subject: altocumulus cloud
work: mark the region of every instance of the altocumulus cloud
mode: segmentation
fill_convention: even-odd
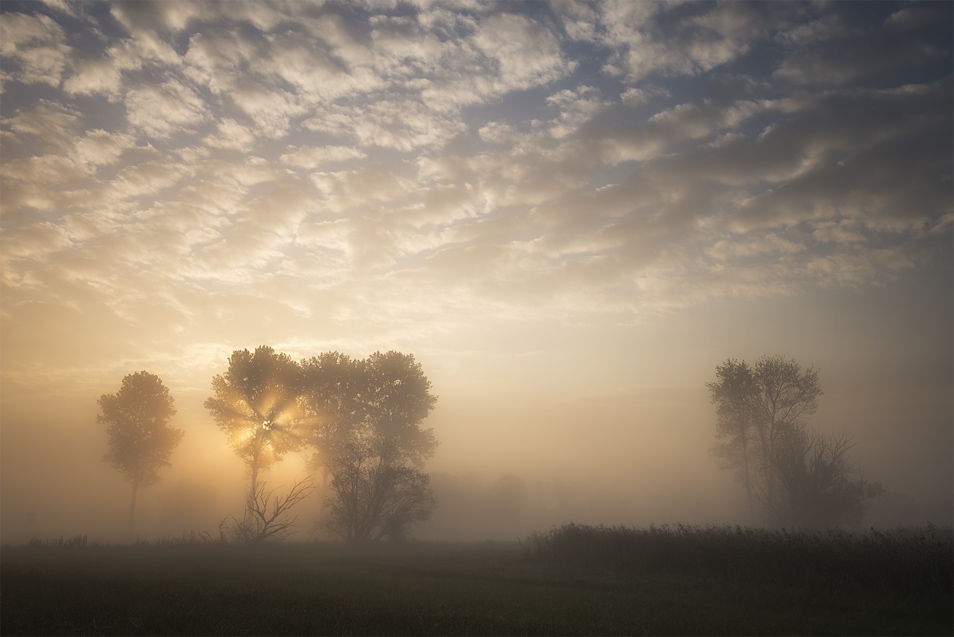
[[[241,315],[284,330],[283,338],[336,325],[399,334],[429,325],[438,330],[481,318],[634,321],[643,316],[719,297],[795,293],[808,286],[865,286],[950,250],[952,173],[951,4],[564,2],[549,3],[389,2],[307,3],[227,2],[35,3],[4,5],[2,9],[2,280],[4,332],[12,335],[59,315],[83,325],[112,326],[142,358],[160,355],[195,364],[195,352],[229,338],[231,322]],[[159,335],[142,339],[146,325]]]

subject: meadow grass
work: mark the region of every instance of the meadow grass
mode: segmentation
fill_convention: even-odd
[[[951,546],[949,530],[926,529],[860,534],[800,534],[735,528],[653,527],[646,529],[568,525],[532,535],[520,543],[417,543],[358,546],[335,543],[291,543],[245,546],[215,542],[193,534],[152,544],[102,545],[74,538],[0,549],[0,630],[1,634],[345,634],[586,634],[952,634]]]

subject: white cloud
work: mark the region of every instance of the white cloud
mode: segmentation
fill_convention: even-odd
[[[73,63],[73,74],[65,80],[63,86],[65,91],[72,95],[89,95],[101,93],[115,100],[119,98],[122,84],[122,67],[113,60],[107,59],[83,60]]]
[[[72,140],[74,131],[81,125],[81,113],[58,103],[40,99],[29,107],[19,110],[16,115],[3,121],[3,125],[18,134],[36,136],[41,144],[50,147],[63,149],[67,147]]]
[[[124,151],[135,146],[135,141],[132,136],[120,133],[111,133],[101,129],[90,131],[82,138],[76,140],[69,154],[80,164],[95,167],[112,164],[118,160]]]
[[[249,151],[254,147],[256,140],[254,133],[247,127],[230,118],[223,118],[218,121],[216,133],[206,138],[205,142],[209,147]]]
[[[16,213],[11,256],[33,253],[71,273],[55,281],[18,256],[5,263],[4,279],[70,296],[86,281],[116,298],[112,312],[141,321],[143,296],[183,300],[207,291],[215,310],[195,310],[193,327],[219,313],[233,321],[281,289],[273,317],[319,317],[327,303],[329,321],[366,322],[400,334],[403,325],[471,320],[476,312],[513,319],[610,315],[621,321],[723,295],[793,293],[805,286],[867,282],[916,262],[938,246],[939,219],[950,214],[950,83],[867,85],[861,63],[849,73],[854,89],[789,90],[815,64],[805,43],[876,42],[872,26],[845,31],[845,20],[821,19],[839,8],[633,3],[557,2],[544,20],[480,2],[464,9],[424,3],[401,17],[373,3],[357,10],[335,5],[241,3],[110,7],[128,36],[102,35],[101,50],[81,50],[60,71],[48,65],[44,74],[65,78],[61,93],[53,88],[3,121],[3,207]],[[21,37],[24,50],[61,43],[65,35],[51,18],[35,18]],[[128,121],[107,121],[72,95],[125,102]],[[896,19],[891,27],[914,41],[927,22]],[[626,81],[617,100],[616,81],[588,70],[595,66]],[[753,50],[776,52],[750,65]],[[16,70],[3,85],[20,87]],[[83,24],[96,24],[79,4]],[[79,253],[93,265],[67,260]]]
[[[606,32],[602,39],[614,52],[603,68],[609,73],[622,76],[628,82],[636,82],[652,75],[663,77],[698,75],[735,60],[749,50],[752,42],[765,36],[772,22],[784,24],[789,9],[778,7],[764,13],[762,6],[745,3],[667,5],[660,3],[614,3],[601,6]]]
[[[629,87],[620,96],[621,100],[626,106],[633,107],[649,103],[652,99],[670,97],[670,92],[663,87],[653,85],[643,88]]]
[[[125,101],[128,121],[149,137],[164,138],[179,132],[188,132],[194,130],[196,126],[210,118],[208,106],[196,92],[177,80],[171,79],[159,85],[151,84],[142,84],[128,91]]]
[[[563,58],[560,45],[553,33],[523,16],[503,14],[482,20],[473,41],[485,55],[493,60],[498,74],[492,81],[495,91],[500,93],[529,88],[536,85],[543,85],[560,78],[571,70],[573,64]]]
[[[288,152],[279,157],[281,163],[292,167],[307,170],[312,170],[332,164],[359,159],[364,159],[368,156],[359,150],[346,146],[331,146],[313,147],[309,146],[295,147],[288,147]]]

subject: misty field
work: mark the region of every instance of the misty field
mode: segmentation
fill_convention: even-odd
[[[195,535],[153,544],[98,545],[79,538],[3,547],[0,553],[0,633],[13,634],[828,634],[953,634],[952,572],[954,561],[950,528],[899,529],[889,532],[800,534],[739,528],[661,527],[638,529],[568,525],[530,536],[519,543],[424,543],[357,545],[340,543],[281,543],[250,546],[199,541]]]

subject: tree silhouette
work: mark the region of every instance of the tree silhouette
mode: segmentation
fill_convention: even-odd
[[[331,477],[330,517],[327,526],[346,540],[361,540],[404,537],[410,524],[428,517],[434,506],[427,475],[419,470],[425,460],[433,454],[437,442],[431,429],[422,429],[421,424],[434,407],[437,398],[430,393],[430,383],[413,356],[391,351],[385,353],[376,352],[364,360],[355,361],[335,353],[305,362],[303,400],[306,411],[315,418],[311,440],[318,450],[319,462]]]
[[[245,516],[239,520],[230,515],[220,523],[220,538],[247,543],[285,540],[292,532],[299,515],[291,516],[291,510],[309,495],[313,489],[310,477],[295,483],[287,494],[276,494],[274,490],[267,490],[267,482],[259,482],[246,496]]]
[[[708,384],[712,402],[716,404],[717,421],[716,426],[717,443],[712,453],[723,460],[723,467],[734,471],[745,487],[750,514],[754,517],[756,513],[754,485],[758,468],[758,458],[752,433],[755,422],[754,406],[751,397],[756,393],[756,384],[754,372],[746,363],[730,359],[716,369],[717,382]]]
[[[355,442],[341,446],[328,467],[332,476],[332,488],[335,494],[330,503],[330,515],[326,525],[346,541],[380,540],[385,537],[397,541],[404,540],[411,524],[428,519],[436,503],[429,488],[429,476],[402,460],[395,446],[387,445],[380,449],[371,441]]]
[[[302,393],[300,405],[302,413],[308,424],[308,441],[314,450],[309,463],[309,470],[322,473],[321,494],[323,511],[327,492],[332,456],[336,449],[341,449],[351,438],[352,432],[365,419],[365,408],[361,401],[362,387],[365,383],[363,362],[335,351],[323,353],[316,357],[302,361]]]
[[[246,350],[235,350],[229,360],[229,366],[225,374],[214,376],[212,383],[214,395],[204,402],[218,425],[226,434],[233,451],[244,460],[249,470],[250,482],[244,515],[240,521],[229,516],[220,527],[224,536],[227,529],[233,539],[244,541],[258,541],[282,539],[288,534],[295,520],[288,517],[290,509],[304,499],[312,490],[310,478],[297,482],[285,496],[277,496],[265,488],[265,483],[259,481],[260,472],[268,470],[287,453],[299,450],[304,442],[298,403],[301,374],[300,366],[290,357],[267,346],[259,346],[253,354]]]
[[[129,534],[133,534],[137,491],[140,486],[147,486],[159,482],[159,469],[170,465],[170,457],[184,435],[184,431],[169,426],[168,422],[176,412],[173,399],[159,377],[144,371],[124,376],[120,391],[116,394],[103,394],[98,401],[101,411],[97,418],[97,424],[106,425],[108,451],[102,458],[132,482],[132,492],[129,519]]]
[[[751,514],[760,515],[769,523],[802,526],[821,526],[860,521],[865,501],[881,492],[881,485],[865,483],[847,455],[852,445],[847,438],[825,437],[808,429],[805,420],[817,410],[817,397],[823,393],[818,384],[818,372],[813,367],[803,370],[797,362],[777,356],[763,356],[753,366],[731,359],[716,368],[716,382],[708,383],[711,401],[716,405],[716,445],[711,452],[721,459],[724,467],[733,470],[746,489]]]
[[[212,383],[214,395],[206,400],[204,404],[221,430],[225,433],[234,452],[244,460],[249,469],[251,482],[249,493],[256,493],[259,473],[267,470],[288,452],[298,450],[303,442],[297,402],[300,379],[300,367],[292,358],[267,346],[258,346],[253,354],[246,350],[235,350],[229,360],[229,366],[225,374],[214,376]]]
[[[788,521],[796,526],[821,528],[837,526],[841,524],[858,525],[865,514],[865,501],[883,494],[884,490],[880,483],[869,483],[861,478],[861,472],[847,457],[853,445],[847,436],[825,436],[816,432],[799,429],[789,433],[779,448],[776,460],[782,497],[777,499],[778,510],[774,512],[777,519]]]

